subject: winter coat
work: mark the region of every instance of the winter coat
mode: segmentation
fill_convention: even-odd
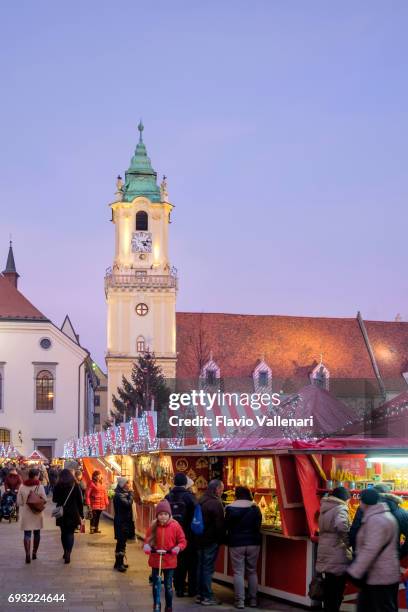
[[[114,530],[115,540],[132,537],[134,533],[133,502],[133,491],[127,491],[121,487],[117,486],[115,490],[115,494],[113,498],[114,514]]]
[[[63,506],[65,501],[66,501],[63,511],[63,517],[56,519],[56,525],[65,529],[74,531],[80,524],[84,516],[83,511],[83,500],[81,490],[76,482],[72,491],[68,499],[68,496],[72,488],[72,485],[65,485],[61,483],[57,483],[54,488],[53,495],[53,502],[55,502],[57,506]]]
[[[401,508],[402,498],[399,497],[391,493],[381,494],[381,501],[386,503],[390,511],[397,520],[399,528],[399,535],[404,535],[405,541],[403,545],[399,548],[399,539],[398,541],[399,553],[401,558],[408,554],[408,513],[405,509]],[[361,508],[358,508],[349,532],[350,544],[354,550],[356,547],[356,541],[358,530],[360,529],[363,516],[363,512]]]
[[[176,520],[171,518],[168,522],[162,526],[158,524],[156,534],[156,541],[154,545],[151,543],[152,525],[148,528],[145,539],[145,543],[150,545],[153,549],[171,551],[174,547],[178,546],[180,551],[185,549],[187,545],[187,541],[182,528]],[[172,569],[177,567],[177,554],[169,552],[163,556],[161,566],[164,569]],[[151,552],[149,556],[149,566],[153,568],[160,568],[160,555],[155,552]]]
[[[237,500],[226,507],[225,516],[225,525],[227,533],[227,543],[229,547],[261,545],[261,534],[260,532],[262,520],[262,514],[258,507],[254,502],[247,500]]]
[[[4,482],[5,491],[9,490],[17,492],[22,483],[22,481],[21,477],[17,474],[9,473],[6,478]]]
[[[204,526],[204,531],[202,535],[196,536],[196,543],[201,548],[217,544],[221,545],[225,539],[225,524],[224,511],[221,499],[214,494],[207,491],[202,495],[199,501],[202,511]]]
[[[58,480],[58,476],[59,474],[57,469],[53,467],[50,467],[48,472],[49,482],[52,487],[54,487],[56,484]]]
[[[183,486],[174,486],[171,490],[165,497],[170,503],[174,502],[178,503],[183,502],[185,506],[185,514],[183,519],[180,523],[188,540],[192,539],[191,524],[193,519],[195,507],[197,503],[196,499],[193,493],[189,491]]]
[[[390,512],[386,503],[379,503],[365,508],[360,529],[357,534],[356,559],[348,569],[348,573],[357,580],[364,579],[368,585],[391,585],[400,581],[400,566],[397,547],[398,537],[398,525],[396,520]]]
[[[346,502],[334,496],[322,497],[319,521],[319,537],[317,553],[316,572],[327,572],[339,576],[345,573],[346,569],[352,558],[352,554],[348,539],[348,533],[350,525],[350,521]]]
[[[37,481],[26,480],[19,488],[17,496],[17,505],[21,508],[20,515],[20,529],[28,531],[39,530],[43,528],[43,511],[39,513],[34,513],[26,503],[27,499],[31,491],[34,491],[46,501],[47,499],[44,487]]]
[[[108,505],[108,496],[104,485],[98,482],[91,481],[88,486],[86,492],[86,505],[88,506],[93,510],[105,510]]]

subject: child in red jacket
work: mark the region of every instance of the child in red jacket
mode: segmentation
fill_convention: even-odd
[[[156,519],[149,528],[146,534],[144,549],[145,553],[149,555],[149,565],[152,569],[153,585],[153,608],[154,612],[160,612],[161,608],[160,598],[161,582],[161,578],[159,568],[163,568],[166,606],[165,612],[172,612],[172,604],[173,592],[172,587],[174,570],[177,566],[177,556],[179,552],[185,549],[187,542],[183,530],[178,522],[172,518],[170,503],[166,500],[162,500],[156,507],[155,511]],[[156,551],[166,551],[163,555]]]

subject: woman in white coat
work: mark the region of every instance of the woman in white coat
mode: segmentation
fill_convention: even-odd
[[[29,469],[28,479],[23,482],[19,489],[17,497],[17,504],[20,508],[20,527],[24,532],[24,545],[26,556],[26,563],[31,563],[31,535],[33,531],[34,537],[32,555],[34,561],[37,557],[37,553],[40,541],[40,531],[43,527],[43,511],[39,512],[33,512],[26,502],[32,490],[45,501],[47,500],[45,490],[39,479],[39,470],[35,468]]]

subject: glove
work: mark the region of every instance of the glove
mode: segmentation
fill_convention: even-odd
[[[145,553],[146,554],[150,554],[151,552],[151,548],[149,544],[144,544],[143,549]]]
[[[180,548],[181,547],[177,546],[173,548],[171,552],[172,552],[172,553],[177,555],[180,551]]]

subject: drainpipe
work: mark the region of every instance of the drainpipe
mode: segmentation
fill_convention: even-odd
[[[80,364],[78,368],[78,417],[78,421],[77,425],[78,429],[78,439],[80,436],[80,426],[81,420],[80,416],[81,408],[81,395],[80,391],[81,383],[81,367],[85,365],[86,359],[86,357]]]

